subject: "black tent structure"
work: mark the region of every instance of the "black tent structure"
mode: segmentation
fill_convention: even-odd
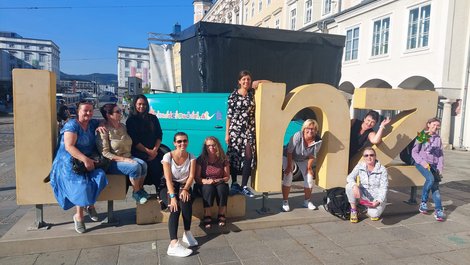
[[[181,78],[183,92],[231,92],[237,85],[238,73],[242,70],[249,70],[253,75],[254,79],[265,79],[277,82],[287,83],[287,92],[300,85],[312,83],[326,83],[338,87],[341,76],[341,66],[345,37],[338,35],[282,30],[238,25],[203,22],[199,22],[179,33],[173,35],[174,39],[181,44]]]

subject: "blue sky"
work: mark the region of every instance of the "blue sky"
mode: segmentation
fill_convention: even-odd
[[[177,21],[185,29],[193,24],[193,1],[185,0],[83,0],[0,0],[0,31],[13,31],[26,38],[45,39],[54,41],[60,48],[61,71],[70,74],[111,73],[117,73],[117,47],[120,46],[144,48],[148,46],[148,32],[164,33],[168,34],[172,32],[173,26]]]

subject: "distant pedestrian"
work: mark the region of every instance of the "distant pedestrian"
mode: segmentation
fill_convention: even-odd
[[[430,118],[426,124],[425,133],[429,135],[429,139],[421,144],[417,139],[412,150],[412,156],[415,161],[415,165],[419,172],[424,176],[425,180],[422,191],[421,203],[419,207],[419,211],[424,214],[428,214],[428,208],[427,204],[430,191],[435,205],[434,216],[437,221],[444,221],[446,217],[442,205],[439,184],[440,181],[444,163],[444,156],[441,138],[438,134],[441,123],[439,119],[435,118]]]
[[[58,109],[57,112],[57,120],[59,124],[59,126],[61,129],[63,125],[67,122],[70,117],[70,112],[68,106],[66,105],[64,100],[60,100],[60,104]]]
[[[6,94],[6,99],[5,106],[8,107],[9,107],[11,101],[11,97],[9,93]]]

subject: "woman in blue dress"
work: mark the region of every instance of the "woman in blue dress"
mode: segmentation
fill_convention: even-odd
[[[88,213],[93,221],[98,221],[98,217],[94,205],[98,196],[108,182],[106,178],[105,173],[102,169],[95,169],[93,161],[89,156],[96,152],[95,131],[99,124],[97,120],[92,119],[93,113],[93,105],[91,102],[81,101],[78,106],[77,111],[78,115],[77,119],[72,119],[68,121],[60,131],[61,139],[57,153],[53,163],[50,175],[50,182],[59,205],[65,210],[76,207],[76,212],[73,218],[75,226],[75,230],[79,233],[84,233],[86,230],[84,222],[84,209]],[[72,169],[72,157],[77,159],[83,162],[88,172],[82,175],[75,173]]]

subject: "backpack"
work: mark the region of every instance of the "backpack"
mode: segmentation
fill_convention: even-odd
[[[339,187],[335,187],[337,188],[328,189],[323,199],[323,205],[324,209],[333,215],[344,220],[348,220],[350,216],[350,205],[348,201],[347,196],[345,192],[345,188]]]
[[[412,156],[412,150],[416,141],[416,139],[415,137],[400,153],[400,158],[405,164],[410,165],[415,165],[415,161]],[[418,150],[419,153],[422,147],[422,144],[419,143]]]

